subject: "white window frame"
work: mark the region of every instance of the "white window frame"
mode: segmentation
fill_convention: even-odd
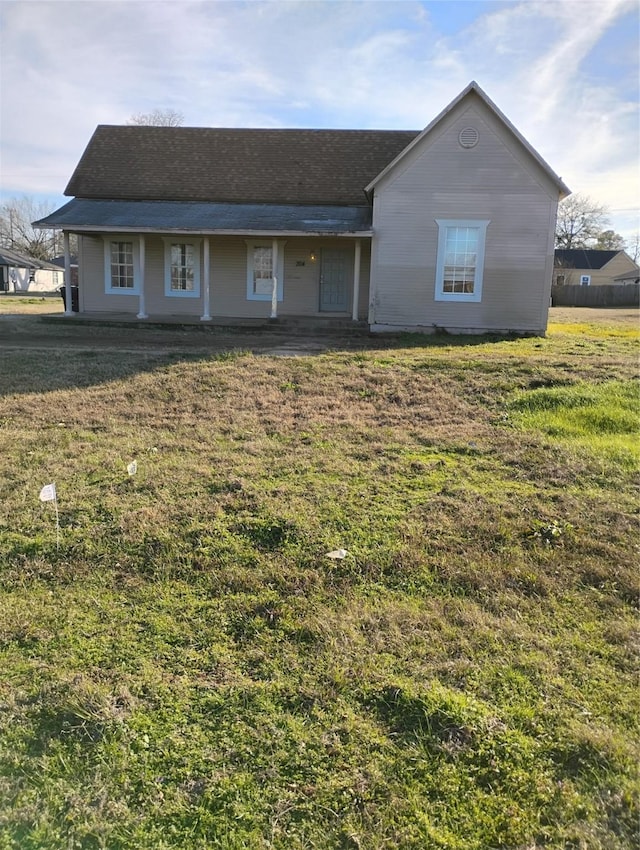
[[[104,264],[105,286],[105,294],[124,295],[139,295],[141,288],[140,257],[139,250],[139,240],[127,234],[124,235],[115,234],[103,237],[104,243]],[[115,242],[122,242],[131,243],[133,247],[133,280],[134,284],[132,288],[122,287],[115,287],[112,285],[111,264],[111,245]]]
[[[473,303],[481,302],[482,296],[486,233],[490,220],[444,220],[440,219],[436,221],[439,229],[435,289],[435,301],[451,301]],[[474,228],[478,230],[478,242],[476,256],[474,283],[474,291],[470,293],[445,292],[444,287],[445,257],[447,234],[448,228]]]
[[[273,248],[273,239],[267,237],[263,239],[245,240],[247,247],[247,300],[263,301],[272,302],[272,286],[269,290],[269,292],[257,293],[254,286],[254,250],[258,247]],[[282,303],[284,290],[284,248],[287,240],[276,240],[278,247],[278,259],[276,272],[278,281],[277,286],[277,301]]]
[[[201,239],[186,238],[179,235],[171,237],[163,237],[164,245],[164,293],[166,297],[191,298],[200,298],[201,282]],[[194,281],[193,290],[180,290],[172,289],[171,284],[171,249],[173,245],[189,245],[193,247],[194,265]]]

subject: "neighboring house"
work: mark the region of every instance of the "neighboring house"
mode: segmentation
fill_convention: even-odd
[[[71,286],[77,286],[79,278],[78,261],[76,255],[71,255],[70,260]],[[56,266],[61,270],[64,270],[65,266],[65,256],[59,256],[51,259],[51,263]]]
[[[79,235],[79,311],[90,313],[130,313],[139,317],[185,316],[202,318],[335,317],[367,322],[373,330],[511,331],[545,333],[552,275],[557,203],[570,191],[474,81],[423,131],[218,129],[135,126],[98,126],[65,190],[74,199],[34,226],[63,229],[67,246],[69,232]]]
[[[637,283],[640,277],[640,268],[623,250],[565,249],[556,249],[554,262],[553,285],[607,285]]]
[[[29,292],[48,293],[55,292],[63,282],[63,270],[51,263],[34,258],[6,247],[0,247],[0,293],[14,292],[21,293]]]

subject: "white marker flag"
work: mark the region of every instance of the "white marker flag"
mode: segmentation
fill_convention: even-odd
[[[51,483],[42,487],[39,496],[40,501],[46,502],[47,501],[56,501],[56,491],[55,484]]]
[[[56,518],[56,546],[59,550],[60,534],[59,515],[58,511],[57,498],[55,483],[50,483],[50,484],[43,486],[40,492],[39,497],[40,501],[44,502],[53,501],[54,503]]]

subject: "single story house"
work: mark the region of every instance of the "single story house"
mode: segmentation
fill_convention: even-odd
[[[609,250],[581,249],[556,249],[554,261],[553,286],[568,285],[619,285],[640,282],[640,269],[624,250]]]
[[[545,332],[552,279],[557,204],[570,190],[475,82],[471,82],[423,131],[220,129],[143,126],[97,126],[64,193],[74,199],[33,226],[63,230],[67,258],[70,232],[78,235],[79,313],[129,313],[141,319],[182,316],[204,320],[291,317],[335,318],[367,324],[375,331],[447,329],[452,332]]]
[[[29,292],[44,293],[53,293],[63,284],[64,270],[50,262],[38,259],[8,247],[0,247],[0,293],[25,293]]]

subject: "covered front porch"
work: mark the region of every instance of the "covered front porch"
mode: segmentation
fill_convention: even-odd
[[[66,257],[70,257],[70,233],[77,235],[79,272],[76,304],[80,316],[123,316],[143,322],[210,323],[236,324],[315,319],[326,326],[331,320],[359,323],[368,320],[371,243],[370,208],[294,207],[251,205],[91,201],[76,199],[38,225],[62,225]],[[73,316],[70,286],[66,281],[66,318]]]

